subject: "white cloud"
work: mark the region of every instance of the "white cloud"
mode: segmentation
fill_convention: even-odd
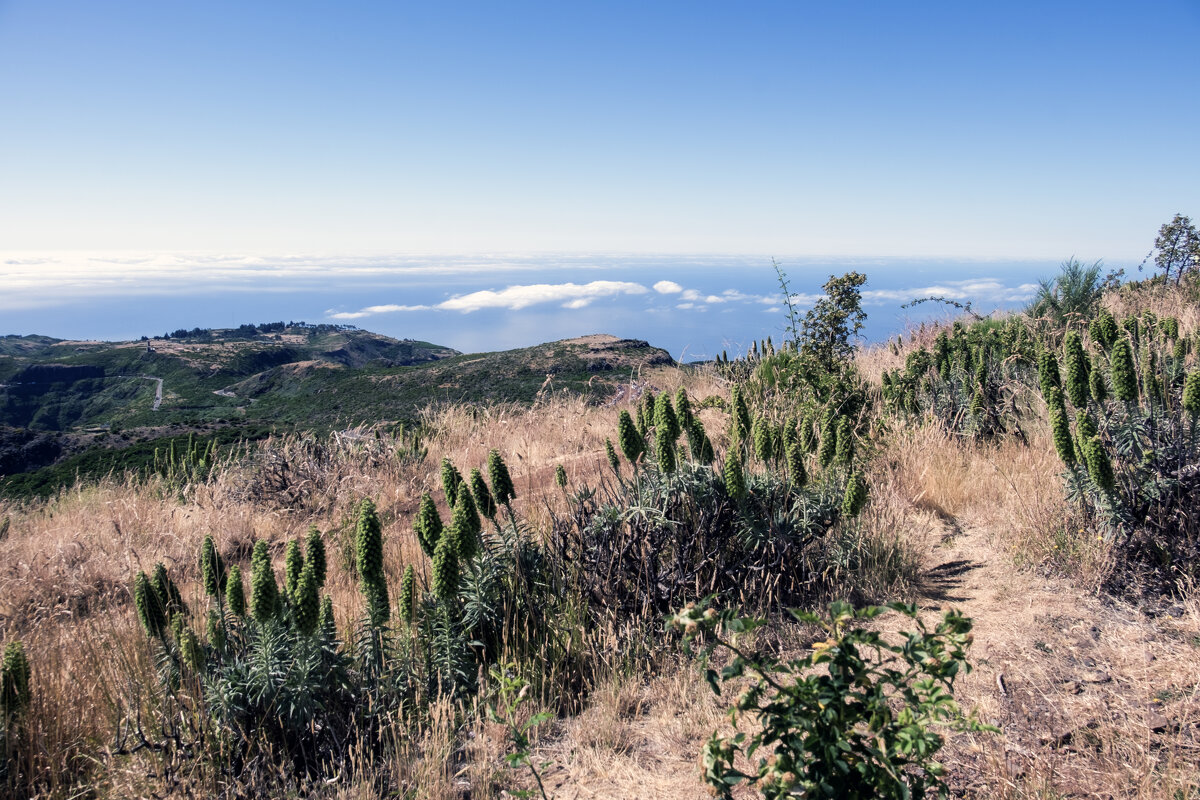
[[[487,308],[504,308],[510,310],[519,310],[532,305],[550,302],[565,302],[569,308],[580,308],[599,298],[615,296],[645,294],[648,290],[639,283],[600,280],[582,284],[575,283],[515,285],[500,291],[485,290],[455,297],[436,305],[440,309],[461,311],[465,313]]]
[[[679,284],[675,282],[667,280],[660,280],[653,285],[653,289],[657,292],[663,294],[673,294],[683,292],[683,287]]]
[[[357,319],[377,314],[407,311],[418,311],[432,309],[427,305],[402,305],[388,304],[367,307],[356,312],[341,312],[335,313],[331,310],[326,312],[331,319]]]
[[[1038,287],[1035,283],[1026,283],[1013,287],[1007,286],[998,280],[990,278],[981,278],[961,281],[950,281],[929,286],[890,290],[868,290],[861,292],[864,302],[874,305],[881,305],[894,302],[905,302],[928,297],[940,297],[961,302],[970,301],[978,303],[1006,303],[1027,301],[1033,297]]]

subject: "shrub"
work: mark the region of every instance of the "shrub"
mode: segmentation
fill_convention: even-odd
[[[6,719],[18,716],[28,707],[30,700],[30,667],[21,641],[10,641],[4,649],[3,658],[0,662],[0,716]]]
[[[752,733],[741,731],[727,737],[714,732],[701,753],[702,776],[716,797],[732,798],[736,786],[750,781],[764,798],[823,797],[854,799],[946,797],[943,766],[933,759],[945,742],[939,730],[990,730],[962,712],[952,697],[956,678],[971,671],[965,655],[971,641],[971,621],[955,611],[947,611],[932,632],[925,627],[915,605],[896,604],[855,609],[844,603],[833,603],[826,616],[792,610],[798,622],[821,627],[827,637],[805,655],[787,660],[744,645],[743,637],[765,625],[764,620],[740,617],[733,608],[719,612],[702,604],[687,607],[672,617],[671,626],[683,631],[687,642],[702,641],[705,657],[719,649],[729,652],[733,659],[719,671],[707,668],[706,679],[718,697],[730,682],[744,685],[729,712],[735,728],[748,717]],[[917,630],[898,633],[898,643],[860,625],[890,610],[908,616]],[[749,764],[751,771],[745,773],[737,762]]]

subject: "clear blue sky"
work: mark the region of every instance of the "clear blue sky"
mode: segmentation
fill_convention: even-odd
[[[0,250],[200,250],[232,253],[565,252],[916,256],[1141,259],[1159,226],[1178,211],[1200,217],[1200,107],[1200,4],[1196,0],[1062,3],[738,2],[164,2],[0,0]]]

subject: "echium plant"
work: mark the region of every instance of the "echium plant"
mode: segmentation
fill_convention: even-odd
[[[1126,403],[1136,403],[1139,396],[1137,376],[1133,361],[1132,348],[1128,339],[1122,337],[1113,344],[1110,356],[1110,365],[1113,388],[1115,397],[1119,400]]]
[[[1067,331],[1064,341],[1065,360],[1067,372],[1067,394],[1076,409],[1086,409],[1090,395],[1089,378],[1091,365],[1083,346],[1082,339],[1076,330]]]
[[[447,505],[452,507],[456,501],[459,488],[463,481],[462,475],[448,458],[443,458],[441,465],[441,478]]]
[[[498,450],[492,448],[489,452],[487,462],[488,472],[494,499],[497,504],[511,507],[511,501],[516,498],[515,488],[507,466]]]
[[[306,564],[311,565],[318,590],[325,585],[327,574],[327,555],[320,530],[315,524],[310,526],[306,533],[305,548]]]
[[[835,457],[836,462],[843,465],[850,465],[854,456],[854,435],[852,421],[847,417],[843,416],[838,419],[836,436]]]
[[[827,411],[822,421],[818,454],[818,464],[823,469],[828,468],[834,461],[838,446],[838,418],[831,412]]]
[[[472,468],[470,472],[469,483],[471,493],[477,504],[477,510],[484,517],[490,520],[494,520],[497,512],[497,506],[479,468]]]
[[[360,586],[367,603],[368,618],[372,627],[378,629],[386,624],[390,615],[388,592],[383,567],[383,551],[382,528],[373,503],[369,498],[361,501],[356,528],[356,564],[360,579]]]
[[[230,611],[239,618],[246,614],[246,601],[241,566],[235,565],[230,568],[226,586],[226,599]]]
[[[627,460],[635,467],[644,449],[644,440],[642,436],[627,410],[621,410],[618,419],[618,443]]]
[[[844,518],[851,519],[858,516],[868,499],[868,487],[865,479],[860,472],[856,471],[851,474],[847,482],[841,510]]]
[[[422,549],[428,557],[432,558],[443,531],[443,524],[435,503],[429,493],[425,491],[422,495],[413,525],[415,535]]]
[[[771,459],[773,452],[773,447],[770,422],[761,414],[754,418],[751,429],[751,433],[754,457],[762,463],[768,463]]]
[[[414,619],[417,596],[415,570],[413,564],[408,564],[403,572],[399,597],[399,611],[401,619],[407,623],[411,623]]]
[[[457,537],[452,525],[439,540],[433,559],[432,568],[432,588],[434,596],[444,603],[452,603],[457,597],[459,582],[459,559]]]
[[[250,610],[251,615],[259,624],[264,624],[273,619],[276,613],[279,599],[276,581],[267,543],[263,540],[258,540],[254,546],[251,562],[251,587]]]
[[[224,563],[216,548],[215,543],[211,535],[206,535],[202,543],[200,563],[202,580],[205,591],[208,596],[216,598],[224,593],[226,578]]]
[[[299,542],[293,540],[288,542],[285,551],[285,591],[287,597],[292,598],[297,595],[301,573],[304,568],[304,561]]]
[[[11,641],[5,646],[2,662],[0,662],[0,716],[7,718],[15,717],[23,713],[29,706],[31,697],[30,688],[30,666],[21,641]]]
[[[469,488],[464,484],[459,486],[459,492],[452,513],[450,526],[454,531],[459,558],[468,562],[473,559],[478,549],[482,527],[482,523]]]

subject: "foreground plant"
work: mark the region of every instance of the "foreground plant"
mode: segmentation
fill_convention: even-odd
[[[955,610],[947,611],[932,632],[919,620],[917,606],[899,603],[857,609],[839,601],[830,606],[828,616],[794,610],[790,612],[798,622],[819,627],[828,636],[802,657],[785,660],[744,647],[743,637],[766,624],[764,620],[740,617],[735,608],[719,611],[704,604],[688,606],[670,619],[670,626],[682,631],[687,642],[701,641],[704,656],[723,648],[733,660],[719,672],[708,668],[705,676],[717,696],[730,680],[744,686],[729,713],[734,726],[750,723],[753,732],[711,736],[700,755],[704,778],[715,797],[732,798],[735,786],[750,781],[765,798],[915,798],[948,796],[944,767],[933,758],[945,742],[938,729],[993,731],[962,712],[952,696],[955,679],[971,670],[966,658],[972,622]],[[890,610],[907,616],[916,624],[915,632],[901,632],[897,643],[861,626]],[[735,763],[740,756],[755,769],[744,773]]]

